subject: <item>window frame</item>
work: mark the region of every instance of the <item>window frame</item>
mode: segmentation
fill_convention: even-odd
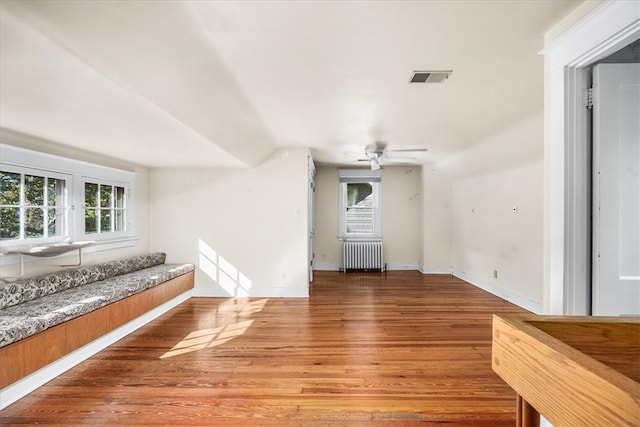
[[[81,180],[82,198],[81,202],[78,206],[78,211],[76,228],[81,231],[84,240],[104,241],[125,238],[130,235],[128,230],[131,226],[129,209],[130,199],[130,191],[129,186],[126,182],[86,177],[82,176]],[[87,233],[86,228],[86,213],[87,209],[85,197],[85,185],[89,183],[103,186],[120,187],[124,188],[124,208],[116,208],[113,204],[113,196],[111,206],[107,207],[93,207],[99,212],[108,209],[114,211],[117,209],[123,211],[125,216],[124,223],[124,230],[118,231],[102,231],[98,224],[98,231],[94,233]],[[100,219],[97,223],[100,224]]]
[[[69,194],[72,192],[72,176],[64,173],[36,168],[16,166],[4,162],[0,162],[0,170],[6,172],[20,174],[21,178],[20,186],[22,186],[19,204],[15,205],[20,211],[20,233],[23,237],[16,239],[10,239],[0,240],[4,247],[31,245],[39,245],[59,242],[69,237],[70,229],[70,216],[71,206]],[[24,175],[37,176],[65,181],[65,185],[62,205],[56,203],[55,208],[62,210],[61,219],[61,232],[54,236],[33,237],[29,238],[24,236],[23,210],[32,208],[51,209],[47,201],[42,205],[28,205],[24,204]],[[43,227],[46,231],[46,224],[43,223]],[[44,234],[48,234],[45,230]]]
[[[66,183],[67,199],[67,229],[64,235],[43,239],[22,239],[2,240],[2,248],[8,248],[58,243],[65,241],[96,241],[95,245],[84,249],[85,252],[125,247],[134,245],[136,240],[135,227],[135,187],[136,173],[32,150],[0,143],[0,168],[9,172],[29,173],[29,171],[40,172],[47,174],[69,176]],[[125,189],[126,211],[125,230],[120,232],[99,233],[85,234],[84,225],[84,185],[86,181],[90,182],[121,186]],[[3,259],[0,265],[11,264],[18,261],[11,261],[16,256],[8,255],[0,255]]]
[[[341,240],[381,240],[383,236],[382,229],[382,170],[356,169],[339,169],[339,201],[338,205],[339,211],[339,223],[338,238]],[[364,183],[371,184],[372,188],[373,206],[373,229],[372,233],[355,233],[347,231],[347,225],[346,214],[348,202],[347,199],[347,184]]]

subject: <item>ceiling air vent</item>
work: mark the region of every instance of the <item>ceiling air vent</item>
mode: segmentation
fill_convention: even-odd
[[[438,71],[415,71],[409,83],[441,83],[445,81],[449,76],[452,72],[452,70],[442,70]]]

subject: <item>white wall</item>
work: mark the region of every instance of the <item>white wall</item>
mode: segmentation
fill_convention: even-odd
[[[540,112],[524,119],[499,133],[487,138],[472,149],[450,160],[447,166],[452,178],[452,265],[454,274],[482,288],[535,312],[541,312],[543,297],[543,192],[544,188],[543,139],[543,114]],[[498,277],[494,278],[494,269]]]
[[[341,266],[342,248],[341,244],[338,240],[338,189],[339,183],[338,172],[338,168],[330,166],[316,165],[315,233],[315,268],[318,270],[338,270]]]
[[[580,3],[568,14],[561,20],[548,29],[544,36],[545,46],[547,46],[553,42],[565,32],[575,25],[588,14],[603,3],[603,0],[585,0]]]
[[[383,168],[382,192],[383,212],[382,210],[383,228],[384,254],[388,269],[393,270],[417,270],[421,265],[420,255],[422,244],[422,210],[421,167],[417,166],[388,166]]]
[[[83,264],[92,264],[120,259],[149,252],[149,170],[142,166],[80,150],[55,142],[16,132],[2,128],[0,132],[0,142],[5,144],[95,164],[136,172],[135,196],[136,232],[136,240],[131,246],[117,249],[102,250],[99,245],[83,249]],[[46,258],[25,257],[25,277],[64,269],[61,265],[77,263],[78,259],[77,250],[58,257]],[[2,267],[2,276],[14,276],[18,271],[18,265],[7,265]]]
[[[467,276],[474,282],[489,284],[507,292],[506,298],[518,303],[522,297],[541,307],[542,301],[543,266],[542,262],[543,236],[542,222],[543,170],[542,161],[510,170],[456,181],[453,185],[453,244],[452,263],[455,269]],[[498,277],[494,278],[494,269]]]
[[[308,204],[308,149],[281,149],[257,166],[249,169],[153,169],[150,174],[151,200],[151,249],[167,251],[168,261],[192,262],[197,265],[194,294],[216,296],[308,296],[307,246],[308,226],[307,222]]]
[[[452,180],[449,175],[428,166],[424,166],[422,173],[423,232],[422,269],[423,273],[450,273],[452,264]]]
[[[421,264],[422,238],[422,211],[421,168],[413,166],[384,166],[383,170],[382,187],[382,199],[383,239],[385,260],[389,269],[407,269],[418,270]],[[336,270],[341,267],[342,245],[338,238],[338,166],[317,166],[316,185],[316,269],[321,270]]]

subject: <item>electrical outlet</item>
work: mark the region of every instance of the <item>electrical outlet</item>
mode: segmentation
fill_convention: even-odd
[[[498,277],[498,270],[494,270],[493,273],[494,280],[495,279],[499,278]]]

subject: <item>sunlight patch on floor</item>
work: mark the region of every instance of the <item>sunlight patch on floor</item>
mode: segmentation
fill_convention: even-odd
[[[205,329],[191,332],[186,337],[170,350],[159,357],[162,359],[168,358],[208,348],[216,347],[225,343],[244,334],[254,321],[252,319],[231,324],[216,328]]]
[[[269,300],[268,298],[253,300],[246,298],[231,298],[222,303],[216,311],[217,315],[209,321],[214,323],[222,322],[226,323],[221,326],[210,328],[203,328],[191,332],[172,348],[161,356],[160,359],[168,358],[221,345],[244,334],[252,324],[254,320],[240,320],[262,311]]]

